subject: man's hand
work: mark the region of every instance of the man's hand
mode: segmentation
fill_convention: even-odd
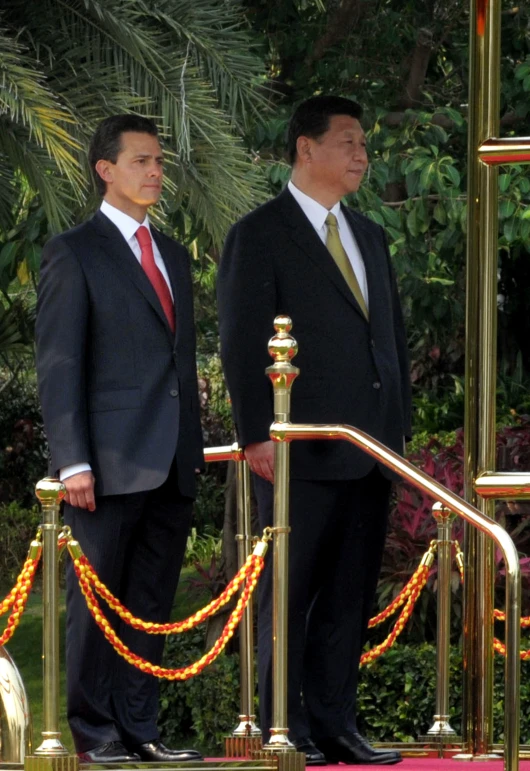
[[[273,484],[274,480],[274,442],[270,440],[259,443],[252,443],[245,446],[244,451],[245,457],[252,471]]]
[[[94,488],[95,478],[91,471],[85,471],[73,475],[64,480],[63,484],[66,486],[66,494],[65,498],[66,502],[75,507],[86,509],[90,511],[94,511],[96,507],[95,502]]]

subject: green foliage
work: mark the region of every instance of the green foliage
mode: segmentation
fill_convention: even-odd
[[[239,658],[237,654],[229,655],[223,654],[200,675],[185,682],[172,682],[162,681],[159,718],[159,727],[164,740],[171,746],[181,746],[189,742],[191,733],[195,735],[191,742],[207,752],[219,753],[223,746],[225,736],[229,734],[237,724],[237,717],[239,713]],[[204,654],[204,638],[202,632],[196,631],[184,636],[176,636],[169,638],[165,652],[165,666],[181,667],[199,659]]]
[[[15,502],[25,508],[31,508],[35,501],[34,487],[36,482],[47,474],[47,451],[38,398],[35,385],[28,381],[13,379],[3,391],[0,400],[0,503]]]
[[[468,11],[458,0],[441,3],[388,0],[377,4],[349,2],[322,4],[313,0],[285,0],[280,7],[262,0],[245,0],[250,21],[267,48],[270,79],[278,96],[275,115],[255,128],[251,142],[257,151],[272,192],[277,193],[290,174],[283,158],[286,121],[298,101],[318,93],[333,93],[357,99],[364,106],[371,169],[357,196],[349,202],[385,228],[398,278],[407,326],[420,431],[453,429],[461,425],[462,399],[460,385],[464,372],[464,334],[467,159]],[[500,360],[513,370],[518,350],[523,352],[523,367],[530,373],[530,339],[527,322],[530,315],[529,220],[530,186],[524,166],[514,166],[499,175],[500,331]],[[528,88],[530,49],[528,8],[511,0],[504,0],[501,69],[502,130],[510,135],[526,135],[530,132]]]
[[[204,534],[199,535],[196,527],[193,527],[188,537],[187,542],[184,563],[186,565],[192,565],[196,563],[206,563],[211,561],[212,557],[220,558],[222,543],[221,538],[208,532]]]
[[[3,525],[0,529],[0,585],[3,590],[9,590],[14,584],[27,556],[29,546],[35,535],[41,520],[40,507],[36,504],[30,509],[23,508],[14,501],[7,504],[0,504],[0,521]]]
[[[50,230],[58,231],[84,217],[94,203],[86,166],[86,148],[96,123],[106,116],[131,111],[154,116],[161,129],[168,164],[165,197],[157,216],[187,244],[199,237],[201,250],[219,246],[231,222],[265,197],[259,169],[252,162],[240,136],[251,117],[266,109],[263,67],[256,42],[251,39],[238,3],[218,3],[214,0],[162,0],[154,5],[140,0],[110,0],[103,4],[94,0],[43,0],[37,4],[14,0],[2,8],[0,42],[0,289],[17,271],[22,281],[37,271],[40,249]],[[37,238],[34,231],[36,211],[46,219]]]
[[[361,669],[358,696],[359,730],[373,741],[417,741],[419,735],[424,735],[433,723],[436,700],[436,648],[430,645],[410,646],[396,645],[373,664]],[[460,651],[452,648],[450,664],[450,723],[457,733],[461,733],[462,707],[462,660]],[[494,742],[502,741],[504,726],[504,659],[496,655],[494,671]],[[530,682],[527,675],[528,662],[523,662],[522,666],[521,689],[521,743],[527,742],[530,735],[530,715],[525,705],[530,704]]]
[[[401,645],[397,644],[373,664],[360,668],[358,693],[358,729],[372,741],[415,741],[431,727],[435,713],[436,695],[436,651],[433,645]],[[238,655],[222,656],[199,676],[183,683],[162,682],[159,724],[162,735],[167,742],[179,746],[191,741],[207,752],[220,752],[224,738],[236,725],[239,712],[239,686]],[[165,664],[169,666],[184,666],[202,655],[202,636],[198,631],[189,638],[171,637],[166,649]],[[459,649],[452,648],[450,663],[450,723],[457,732],[461,731],[462,707],[462,658]],[[504,722],[504,659],[495,656],[494,724],[494,741],[502,741]],[[521,736],[524,743],[530,736],[530,714],[524,705],[530,703],[530,679],[526,677],[525,668],[530,666],[524,661],[521,682]]]

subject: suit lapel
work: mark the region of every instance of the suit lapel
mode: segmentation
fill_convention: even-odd
[[[289,235],[306,254],[313,263],[321,270],[356,311],[365,319],[364,315],[361,309],[342,275],[333,258],[298,204],[287,188],[278,196],[284,218],[284,223]]]
[[[104,215],[98,211],[92,219],[91,223],[100,239],[101,247],[117,266],[121,273],[127,277],[150,305],[166,328],[169,336],[173,338],[168,322],[158,297],[144,270],[128,245],[117,227]],[[172,289],[175,297],[175,290],[172,281]]]

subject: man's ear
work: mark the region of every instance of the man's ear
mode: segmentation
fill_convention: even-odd
[[[304,163],[312,163],[311,150],[311,143],[309,138],[305,136],[298,137],[296,145],[297,149],[297,155],[300,160]]]
[[[104,159],[100,159],[95,165],[95,169],[99,176],[107,183],[112,182],[113,178],[112,169],[113,164],[109,161]]]

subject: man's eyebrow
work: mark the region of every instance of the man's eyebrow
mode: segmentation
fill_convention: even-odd
[[[355,129],[345,129],[344,134],[350,136],[354,136],[358,134],[360,134],[361,138],[366,139],[366,135],[364,131],[361,130],[360,132]]]
[[[132,157],[135,158],[150,158],[154,157],[157,160],[163,160],[164,156],[161,154],[154,156],[154,155],[150,153],[146,153],[138,152]]]

